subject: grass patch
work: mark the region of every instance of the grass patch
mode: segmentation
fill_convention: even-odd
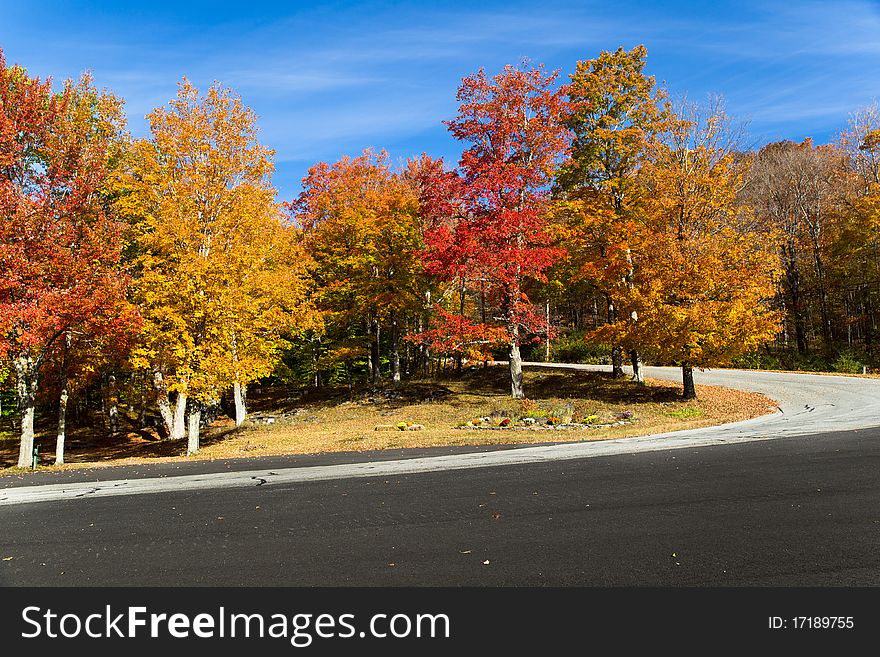
[[[669,411],[665,414],[670,417],[683,420],[687,420],[702,417],[706,414],[703,408],[689,406],[679,409]]]
[[[710,386],[697,386],[698,401],[682,401],[679,385],[650,379],[644,387],[627,380],[615,380],[605,373],[557,370],[525,370],[524,379],[527,400],[510,399],[507,369],[502,367],[472,370],[456,380],[421,380],[407,383],[398,390],[387,388],[362,389],[349,396],[347,389],[297,390],[269,387],[250,395],[250,411],[255,418],[274,415],[274,424],[251,422],[237,430],[228,418],[221,418],[202,433],[202,450],[194,458],[207,459],[457,445],[516,444],[614,439],[706,426],[745,419],[771,412],[776,405],[764,395]],[[149,431],[138,430],[110,439],[103,430],[85,427],[70,432],[64,468],[101,465],[130,464],[180,459],[186,448],[185,441],[161,441]],[[604,426],[589,429],[517,430],[463,430],[454,428],[482,417],[545,419],[554,415],[571,415],[575,420]],[[54,431],[48,419],[38,434],[41,463],[48,466],[54,459]],[[16,463],[18,443],[14,440],[0,442],[0,473],[11,474],[9,467]],[[400,422],[424,425],[421,431],[397,430]],[[375,430],[379,424],[392,427],[386,430]],[[630,424],[614,424],[625,417]]]

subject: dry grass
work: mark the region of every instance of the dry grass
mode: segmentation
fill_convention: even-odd
[[[266,390],[251,401],[256,414],[274,413],[278,419],[273,425],[249,424],[236,430],[228,419],[217,420],[203,435],[202,448],[196,459],[218,459],[270,455],[357,451],[456,445],[511,444],[605,440],[715,425],[755,417],[775,410],[775,404],[763,395],[710,386],[697,386],[699,400],[683,402],[677,385],[649,379],[645,387],[593,372],[525,371],[525,387],[530,400],[513,400],[509,396],[506,368],[475,372],[465,378],[440,382],[418,381],[405,385],[396,397],[386,398],[387,390],[361,392],[350,399],[346,390],[324,390],[291,397],[286,389]],[[181,442],[163,441],[143,430],[110,440],[102,432],[79,430],[69,438],[66,468],[179,460],[185,447]],[[463,430],[453,428],[476,417],[505,412],[516,417],[536,408],[548,410],[565,406],[573,410],[576,418],[596,415],[605,420],[625,411],[633,413],[633,424],[587,429],[519,430]],[[0,474],[10,474],[17,459],[17,439],[0,439]],[[423,431],[375,431],[375,426],[407,421],[424,425]],[[41,437],[41,463],[49,465],[54,459],[51,430]],[[293,411],[297,414],[283,419],[279,415]]]

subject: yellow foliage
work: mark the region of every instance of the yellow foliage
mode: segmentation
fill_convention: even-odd
[[[781,271],[777,252],[767,235],[756,230],[746,214],[736,206],[735,197],[742,180],[742,169],[717,138],[723,115],[713,114],[703,121],[681,120],[668,143],[658,145],[646,172],[646,229],[630,242],[635,283],[627,290],[618,290],[624,306],[631,312],[595,332],[595,337],[636,348],[663,363],[681,363],[699,367],[729,364],[732,357],[754,349],[777,334],[781,317],[768,307]]]
[[[270,181],[272,152],[258,144],[255,115],[227,90],[216,84],[203,96],[184,79],[176,99],[148,115],[153,138],[136,142],[131,151],[126,174],[120,178],[119,208],[135,221],[136,263],[135,298],[144,317],[143,333],[132,359],[134,366],[162,371],[169,388],[203,400],[213,399],[236,380],[243,384],[270,373],[285,336],[311,325],[313,314],[305,302],[308,260],[299,244],[296,228],[283,224]]]

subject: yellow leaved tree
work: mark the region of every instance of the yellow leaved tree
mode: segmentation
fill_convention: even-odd
[[[645,233],[645,188],[641,181],[642,172],[671,118],[666,94],[653,77],[645,74],[647,50],[643,45],[629,51],[621,48],[614,52],[602,52],[597,58],[579,62],[568,86],[570,109],[568,125],[574,136],[570,159],[558,172],[556,182],[556,238],[567,247],[568,257],[563,266],[571,271],[576,281],[589,282],[604,299],[609,323],[638,321],[638,311],[625,303],[640,283],[632,247]],[[611,356],[614,377],[623,377],[623,351],[629,351],[635,380],[642,383],[640,347],[629,335],[618,333],[612,343]]]
[[[308,325],[311,315],[306,302],[307,261],[294,228],[283,223],[270,179],[273,153],[258,142],[255,114],[232,92],[215,83],[204,95],[184,79],[174,100],[148,115],[152,138],[133,143],[128,169],[121,181],[120,207],[136,225],[134,297],[144,318],[144,328],[133,358],[134,366],[150,370],[165,430],[174,439],[189,434],[188,453],[197,452],[202,408],[232,386],[235,391],[237,425],[245,419],[243,391],[248,382],[271,373],[284,337]]]

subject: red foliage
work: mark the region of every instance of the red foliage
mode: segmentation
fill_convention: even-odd
[[[557,73],[545,74],[543,67],[524,69],[507,66],[501,74],[489,79],[483,70],[464,79],[457,96],[461,104],[458,117],[446,123],[454,137],[472,144],[463,153],[457,171],[449,172],[436,167],[428,172],[421,207],[426,222],[423,260],[426,270],[445,280],[464,279],[469,285],[479,281],[479,287],[501,310],[503,324],[512,338],[520,326],[529,330],[542,325],[523,290],[525,279],[543,280],[546,269],[563,254],[551,245],[546,229],[549,191],[547,187],[559,162],[567,151],[569,136],[564,124],[566,111],[565,88],[554,88]]]
[[[491,351],[492,347],[505,344],[508,339],[506,328],[471,322],[460,315],[449,312],[437,304],[434,308],[436,315],[431,318],[431,328],[423,332],[405,337],[408,341],[429,346],[433,352],[454,355],[460,354],[473,358],[480,358]]]
[[[52,93],[51,82],[30,78],[21,67],[8,67],[0,50],[0,355],[15,356],[26,353],[38,366],[59,337],[75,326],[81,331],[108,334],[115,343],[135,318],[124,298],[128,279],[120,271],[122,248],[122,225],[106,212],[101,191],[106,179],[106,140],[69,129],[68,114],[73,92],[69,84],[62,93]]]

